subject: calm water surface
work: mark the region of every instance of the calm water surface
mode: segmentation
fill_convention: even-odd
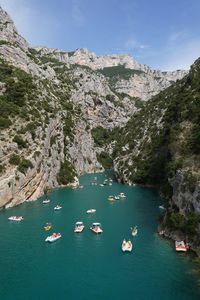
[[[192,264],[186,255],[176,254],[170,242],[161,239],[156,235],[157,219],[160,213],[158,207],[162,202],[155,190],[136,187],[130,187],[114,182],[112,186],[92,186],[91,183],[96,175],[99,184],[105,179],[105,173],[94,175],[86,175],[79,179],[85,188],[73,190],[66,188],[56,190],[47,196],[52,200],[47,206],[42,204],[44,197],[35,202],[24,204],[18,207],[0,212],[0,300],[74,299],[87,300],[92,299],[96,300],[157,299],[195,300],[200,298],[200,288],[194,273]],[[134,248],[132,253],[122,253],[121,246],[123,238],[131,238],[130,229],[134,225],[138,225],[138,236],[132,239]],[[61,232],[62,238],[52,244],[43,242],[48,235],[43,228],[46,222],[51,222],[53,226],[52,232]],[[104,231],[102,235],[96,235],[89,230],[91,222],[101,222]],[[126,200],[121,200],[111,203],[106,199],[110,195],[118,194],[123,191],[127,196]],[[75,221],[83,221],[86,227],[82,234],[75,234],[73,230]],[[6,219],[12,215],[23,215],[25,220],[19,223],[10,222]],[[97,213],[87,216],[86,209],[95,208]],[[62,205],[62,210],[56,211],[52,208],[58,203]]]

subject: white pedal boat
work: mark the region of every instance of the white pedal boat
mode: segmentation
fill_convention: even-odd
[[[115,201],[115,200],[114,196],[111,195],[108,197],[108,201]]]
[[[75,225],[74,232],[77,233],[81,233],[83,231],[84,227],[84,226],[83,222],[76,222]]]
[[[101,229],[101,224],[99,223],[94,223],[93,222],[92,227],[89,228],[94,232],[94,233],[99,234],[103,232],[102,227]]]
[[[137,227],[138,226],[136,226],[132,228],[131,226],[131,230],[132,236],[136,236],[138,232]]]
[[[12,216],[7,219],[13,221],[19,221],[17,222],[24,220],[22,216]]]
[[[48,199],[44,199],[46,200],[42,200],[44,201],[41,203],[46,204],[50,203],[50,200]]]
[[[122,251],[124,252],[128,251],[126,252],[131,252],[132,250],[132,246],[133,248],[131,241],[129,241],[131,240],[127,241],[124,239],[122,243]]]
[[[121,192],[119,195],[120,198],[126,198],[125,194]]]
[[[86,213],[89,214],[97,212],[96,211],[96,209],[89,209],[89,211],[88,209]]]
[[[54,207],[54,210],[60,210],[62,207],[63,206],[57,205]]]
[[[60,237],[61,239],[61,234],[59,233],[53,233],[52,235],[47,237],[45,240],[47,242],[53,242],[59,239]]]

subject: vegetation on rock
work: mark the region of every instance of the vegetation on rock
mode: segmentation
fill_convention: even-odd
[[[74,178],[76,174],[74,169],[71,163],[67,160],[65,160],[65,161],[61,163],[60,170],[57,176],[58,183],[62,185],[66,185],[72,182],[73,182]]]

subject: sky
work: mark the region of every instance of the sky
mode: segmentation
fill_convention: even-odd
[[[134,57],[137,61],[156,69],[166,70],[187,69],[200,55],[200,0],[0,0],[0,4],[9,14],[14,21],[18,31],[29,42],[31,46],[46,46],[52,48],[59,48],[65,51],[72,51],[78,48],[87,48],[91,51],[99,55],[112,54],[129,54]]]

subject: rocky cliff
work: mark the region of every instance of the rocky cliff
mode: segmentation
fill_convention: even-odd
[[[89,52],[88,49],[77,49],[77,51],[65,53],[57,49],[39,48],[39,47],[34,49],[42,55],[46,55],[54,58],[69,65],[75,65],[86,66],[103,74],[109,82],[109,85],[117,92],[121,94],[124,93],[132,97],[137,97],[143,100],[147,100],[169,86],[173,82],[184,77],[187,73],[187,71],[181,70],[170,72],[163,72],[159,70],[154,70],[147,66],[139,63],[132,57],[129,55],[113,55],[99,56],[94,53]]]
[[[76,176],[88,172],[93,172],[101,170],[110,163],[111,158],[118,134],[119,129],[125,126],[131,117],[145,105],[143,100],[147,100],[152,96],[186,74],[185,70],[168,73],[156,71],[138,63],[129,56],[98,56],[85,49],[80,49],[73,52],[65,52],[57,49],[39,48],[31,48],[28,44],[18,33],[10,17],[0,7],[0,145],[0,207],[9,207],[20,203],[28,199],[35,199],[47,189],[61,185],[66,185],[77,181]]]
[[[120,142],[116,145],[114,165],[116,173],[118,173],[119,180],[131,184],[135,183],[160,187],[161,192],[165,199],[168,199],[166,212],[162,224],[161,231],[165,230],[169,236],[176,237],[175,231],[194,240],[197,244],[200,243],[200,124],[200,94],[199,90],[200,78],[200,58],[192,66],[188,75],[159,94],[151,99],[146,106],[133,116],[128,122],[126,126],[122,128]]]

